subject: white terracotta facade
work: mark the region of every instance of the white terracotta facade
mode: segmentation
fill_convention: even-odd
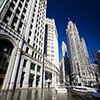
[[[68,24],[66,32],[67,32],[67,38],[69,53],[70,60],[71,74],[71,79],[72,85],[90,85],[94,83],[95,82],[96,82],[95,78],[92,78],[93,74],[92,76],[91,70],[90,72],[91,67],[88,54],[87,49],[85,42],[83,38],[81,39],[80,39],[78,31],[76,25],[71,21],[69,21]]]
[[[45,45],[44,50],[45,48],[44,52],[45,56],[44,62],[45,72],[44,71],[45,75],[44,87],[57,87],[55,86],[59,85],[59,61],[58,46],[58,35],[55,23],[55,20],[53,19],[46,18],[46,22],[45,33]]]
[[[43,62],[44,44],[45,26],[46,12],[47,0],[5,0],[1,6],[0,11],[1,15],[0,20],[0,47],[2,47],[0,50],[0,62],[6,63],[5,64],[3,69],[2,67],[3,67],[2,63],[0,63],[0,89],[5,90],[9,89],[10,90],[16,88],[14,89],[27,88],[41,88],[42,86],[42,82]],[[9,56],[2,56],[2,53],[7,55]],[[11,49],[9,46],[7,45],[11,45]],[[2,58],[6,59],[7,60],[3,60]],[[4,70],[5,72],[1,71]],[[9,53],[8,51],[9,49]]]

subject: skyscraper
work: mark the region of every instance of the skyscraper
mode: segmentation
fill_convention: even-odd
[[[67,48],[65,43],[64,42],[63,40],[62,45],[62,51],[61,49],[62,53],[62,59],[61,63],[62,69],[62,73],[63,79],[62,77],[63,82],[66,82],[66,78],[65,80],[66,75],[65,70],[66,65],[67,61],[66,63],[67,55]]]
[[[90,70],[91,68],[89,58],[85,42],[83,38],[81,40],[79,36],[78,30],[75,24],[74,25],[72,21],[69,21],[68,24],[66,32],[67,32],[67,38],[69,53],[70,60],[71,72],[71,76],[72,84],[75,85],[88,85],[92,83],[93,82],[95,81],[93,80],[91,80],[91,74],[90,76],[91,72]]]
[[[70,68],[69,59],[67,54],[68,52],[67,51],[67,47],[64,41],[62,41],[62,46],[61,50],[62,54],[62,59],[60,63],[60,75],[61,73],[60,82],[61,84],[65,83],[69,84],[69,80]]]
[[[42,77],[43,61],[44,45],[45,25],[46,12],[47,0],[5,0],[1,3],[0,10],[0,89],[4,90],[16,88],[29,88],[42,87]]]
[[[99,72],[100,70],[100,49],[97,53],[97,61],[99,68]]]
[[[45,71],[45,86],[48,87],[46,86],[51,87],[55,87],[57,83],[58,85],[59,81],[59,56],[58,52],[59,54],[58,49],[58,35],[56,27],[55,20],[53,19],[46,18],[45,31],[45,40],[44,51],[45,57],[44,61]]]
[[[46,29],[47,33],[46,36],[47,34],[47,54],[46,52],[47,56],[47,60],[48,59],[54,64],[58,67],[56,68],[59,68],[59,64],[57,63],[59,63],[59,59],[58,48],[58,35],[55,23],[55,20],[53,19],[46,18],[46,27],[47,31]]]

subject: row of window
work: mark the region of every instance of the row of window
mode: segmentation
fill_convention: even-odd
[[[41,54],[42,50],[41,47],[43,46],[43,42],[42,44],[43,39],[42,34],[43,34],[42,29],[41,27],[43,27],[43,24],[41,24],[42,17],[40,15],[42,14],[39,13],[37,17],[38,18],[37,21],[35,33],[34,39],[33,48],[40,52]],[[35,2],[35,7],[33,11],[33,15],[32,20],[31,22],[33,23],[34,20],[33,18],[34,18],[36,10],[36,6],[37,0]],[[32,31],[33,25],[34,24],[31,24],[29,34],[30,37],[32,33]],[[29,37],[27,42],[30,43],[30,39]],[[38,43],[40,47],[36,46],[38,45]],[[42,41],[40,41],[41,38]],[[40,30],[40,28],[41,28],[41,29]],[[38,37],[38,38],[37,39],[37,37]],[[41,25],[41,26],[40,26],[40,25]],[[36,44],[37,44],[37,45],[36,45]]]
[[[37,22],[35,31],[34,42],[33,47],[38,51],[41,53],[42,53],[42,49],[41,48],[43,45],[42,41],[43,43],[43,36],[42,36],[44,33],[42,31],[44,27],[44,25],[43,21],[42,21],[44,16],[42,16],[41,12],[39,12],[41,8],[40,8],[38,12],[37,18]],[[38,45],[38,43],[40,47],[36,46]],[[37,45],[36,45],[36,44],[37,44]]]
[[[13,0],[10,4],[10,5],[3,20],[4,22],[8,24],[9,21],[12,21],[11,24],[12,29],[16,29],[17,32],[20,33],[23,25],[23,21],[25,17],[26,10],[28,5],[29,0],[26,0],[26,2],[24,6],[23,12],[24,13],[20,15],[22,16],[19,16],[21,12],[23,4],[23,1],[25,0],[22,0],[20,1],[16,10],[15,14],[12,15],[15,16],[11,18],[14,18],[10,20],[11,16],[16,4],[17,0]],[[19,20],[18,26],[15,25],[17,25],[17,21]],[[21,17],[20,21],[19,18],[19,17]]]
[[[29,86],[27,87],[33,87],[34,83],[33,85],[34,81],[34,78],[35,74],[30,73],[29,78],[29,83],[28,81]],[[25,72],[22,72],[21,80],[20,83],[20,87],[22,87],[24,78]],[[40,75],[37,75],[36,78],[36,87],[38,87],[40,80]]]
[[[37,43],[33,43],[33,48],[39,52],[40,53],[42,53],[42,47],[41,49],[42,45],[40,45],[40,47],[35,44]],[[40,41],[39,44],[41,43]]]
[[[30,69],[35,71],[36,64],[32,63],[31,62]],[[27,61],[25,58],[23,65],[24,69],[26,67]],[[37,66],[37,72],[41,72],[41,66]]]
[[[32,23],[34,23],[34,19],[36,11],[37,1],[38,0],[35,0],[35,3],[32,16],[30,28],[29,34],[30,38],[32,34],[32,29],[34,24]],[[29,37],[27,42],[30,43],[30,39]]]
[[[42,57],[38,54],[33,51],[32,52],[32,57],[40,61],[42,61]],[[29,47],[26,47],[26,53],[30,52],[29,51]]]

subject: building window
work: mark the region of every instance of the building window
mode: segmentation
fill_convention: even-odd
[[[27,60],[24,60],[23,68],[24,66],[25,68]]]
[[[31,23],[30,29],[32,29],[33,25]]]
[[[21,80],[20,82],[20,86],[21,88],[23,83],[25,72],[22,72]]]
[[[54,57],[54,55],[51,55],[51,57]]]
[[[30,43],[30,39],[29,38],[27,42]]]
[[[34,20],[33,17],[31,22],[33,23]]]
[[[26,13],[26,9],[24,8],[23,12]]]
[[[30,74],[29,77],[29,87],[32,87],[33,85],[34,78],[34,74]]]
[[[37,57],[37,53],[35,53],[35,59]]]
[[[38,43],[38,37],[36,42]]]
[[[19,7],[22,8],[22,4],[20,3],[19,2]]]
[[[36,80],[36,87],[38,87],[40,79],[40,77],[41,76],[37,75]]]
[[[30,31],[29,31],[29,35],[30,37],[32,32]]]
[[[12,14],[12,12],[9,8],[3,20],[5,23],[8,23],[8,16],[10,18]]]
[[[34,38],[34,42],[36,39],[36,35]]]
[[[36,46],[36,51],[37,49],[37,44]]]
[[[37,72],[40,72],[41,68],[40,66],[37,66]]]
[[[29,69],[35,70],[35,64],[31,63],[31,68]]]
[[[53,61],[53,59],[50,60]]]
[[[33,48],[35,48],[35,43],[33,43]]]
[[[51,50],[52,53],[55,53],[53,52],[55,51]]]
[[[34,2],[37,3],[37,0]]]
[[[29,0],[25,0],[28,2],[29,2]]]
[[[26,17],[22,14],[21,17],[23,19]]]
[[[16,11],[16,12],[19,16],[20,11],[18,8]]]
[[[26,2],[25,6],[27,9],[28,4]]]
[[[27,46],[26,51],[27,54],[29,50],[29,49]]]
[[[14,10],[15,5],[12,3],[10,5]]]
[[[33,14],[33,18],[35,16],[34,12]]]
[[[32,58],[34,55],[34,50],[32,53]]]
[[[40,55],[38,55],[38,60],[40,60]]]
[[[36,11],[34,8],[34,13]]]

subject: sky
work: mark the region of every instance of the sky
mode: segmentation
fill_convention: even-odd
[[[89,54],[90,55],[92,50],[96,50],[96,51],[100,50],[100,0],[47,0],[47,17],[50,18],[54,18],[55,20],[58,33],[59,52],[59,60],[61,60],[61,45],[63,40],[66,44],[67,46],[67,41],[66,30],[68,22],[68,18],[73,21],[74,24],[75,22],[78,29],[80,37],[80,38],[84,37],[87,47]]]

